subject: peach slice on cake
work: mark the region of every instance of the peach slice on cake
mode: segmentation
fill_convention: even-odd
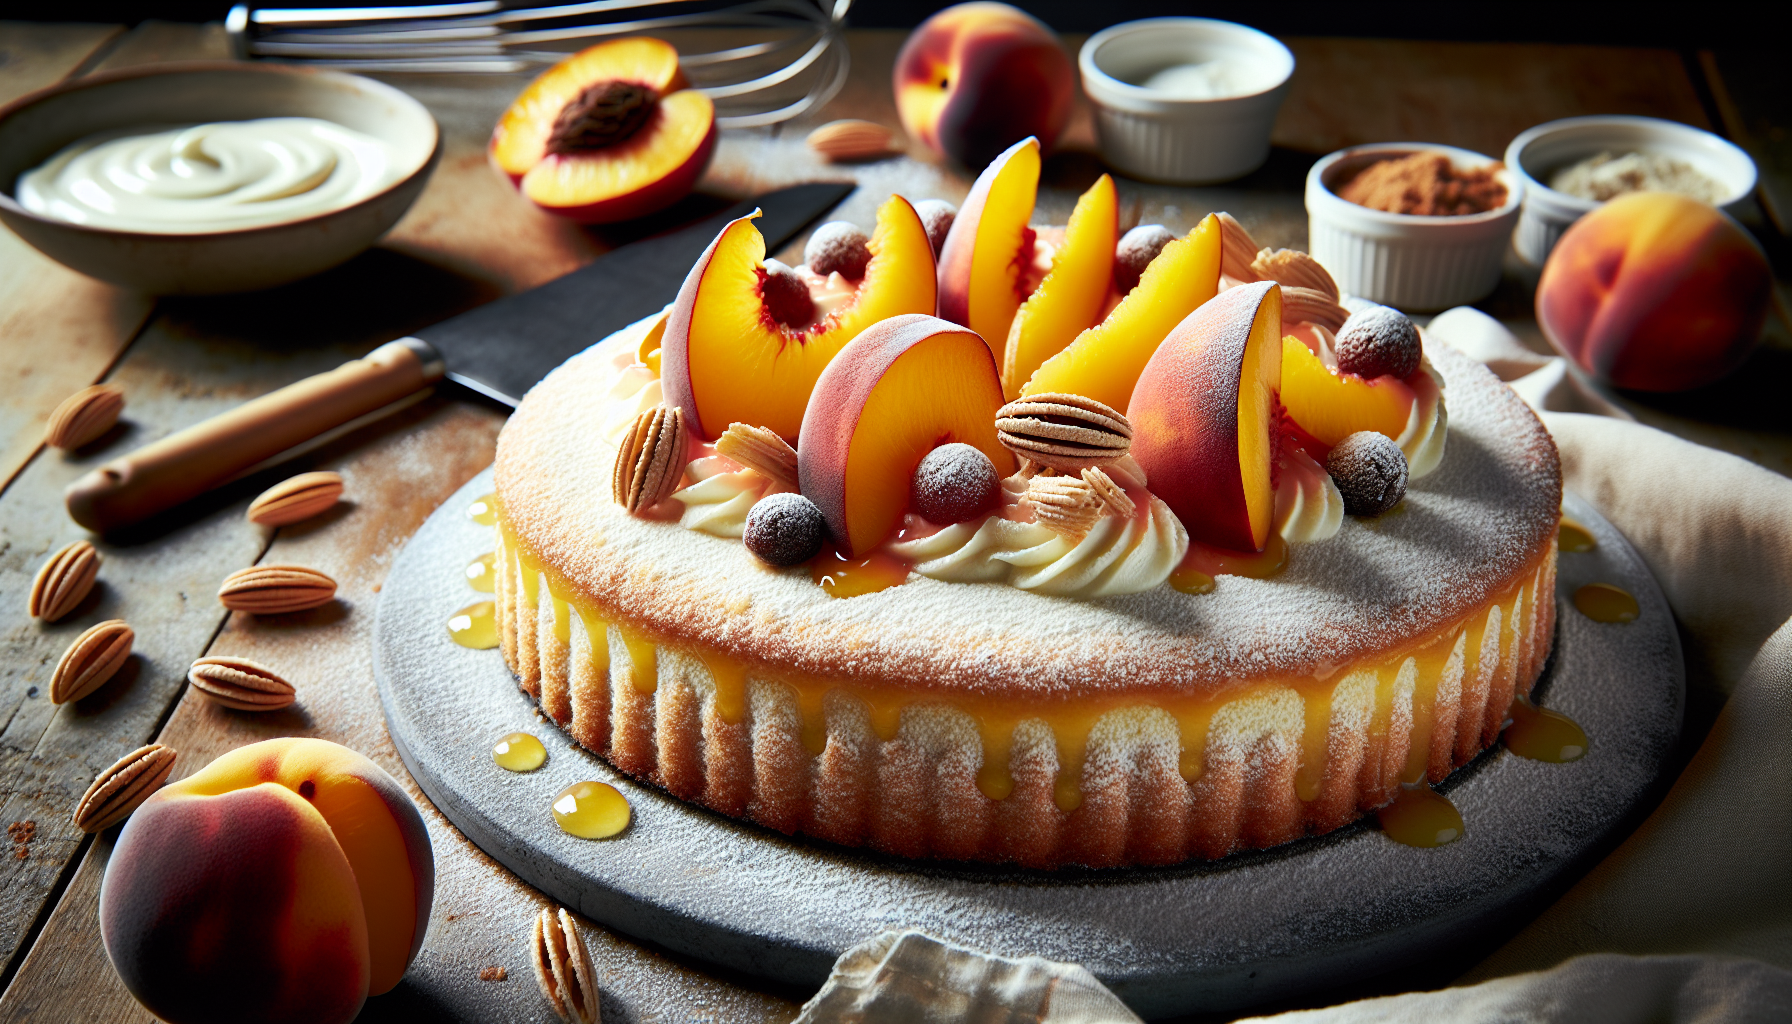
[[[988,456],[1002,476],[1014,472],[1013,456],[998,442],[994,415],[1004,402],[999,378],[988,348],[975,333],[935,317],[917,314],[893,317],[868,328],[839,352],[817,381],[803,419],[798,458],[801,490],[823,513],[836,546],[845,558],[862,557],[878,547],[899,524],[909,504],[912,477],[921,460],[937,446],[957,442],[970,444]]]
[[[1274,517],[1274,467],[1279,454],[1280,422],[1277,393],[1282,374],[1281,291],[1274,282],[1260,282],[1227,290],[1188,316],[1164,339],[1139,376],[1127,413],[1135,429],[1131,452],[1148,476],[1152,491],[1168,504],[1196,541],[1237,551],[1263,551],[1269,539]]]
[[[1407,427],[1416,396],[1412,388],[1398,378],[1385,375],[1369,379],[1328,366],[1301,338],[1290,335],[1282,339],[1282,363],[1279,398],[1293,422],[1314,440],[1329,448],[1357,431],[1372,430],[1398,441]]]
[[[1101,323],[1081,332],[1070,345],[1044,362],[1021,389],[1020,394],[1061,393],[1081,394],[1126,413],[1143,369],[1167,336],[1193,312],[1218,293],[1221,252],[1221,230],[1217,217],[1209,214],[1186,237],[1168,243],[1146,269],[1139,282]]]
[[[488,149],[490,160],[528,199],[547,211],[588,223],[607,223],[641,216],[669,205],[688,193],[710,160],[716,140],[714,105],[706,95],[686,87],[675,48],[659,39],[635,37],[599,43],[556,64],[527,87],[496,124]]]
[[[856,291],[846,303],[822,318],[801,312],[806,296],[774,293],[774,303],[767,300],[768,282],[777,285],[796,275],[766,263],[764,238],[752,223],[758,212],[729,223],[691,269],[674,303],[661,340],[661,372],[668,407],[683,407],[690,429],[701,438],[715,439],[734,421],[765,427],[795,442],[816,380],[838,352],[871,324],[905,313],[932,313],[936,304],[933,253],[923,224],[907,200],[894,195],[881,206],[869,246],[872,256]]]
[[[1033,260],[1035,233],[1028,225],[1035,203],[1041,164],[1039,141],[1031,136],[1006,149],[981,172],[960,209],[940,251],[938,268],[939,316],[974,331],[985,339],[999,366],[1004,364],[1003,348],[1013,319],[1025,296],[1025,270]]]
[[[1117,194],[1112,178],[1105,174],[1078,199],[1049,272],[1015,313],[1004,346],[1003,389],[1010,400],[1019,397],[1020,389],[1042,363],[1068,346],[1084,329],[1096,322],[1110,287],[1119,232]]]

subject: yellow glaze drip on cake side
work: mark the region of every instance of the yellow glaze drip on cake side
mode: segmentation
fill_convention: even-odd
[[[1534,610],[1540,587],[1553,587],[1554,547],[1514,588],[1462,623],[1407,649],[1315,677],[1258,681],[1205,697],[1099,698],[1019,708],[1008,700],[922,697],[868,684],[771,674],[713,649],[664,648],[636,629],[618,623],[527,554],[499,517],[499,598],[514,597],[517,626],[542,618],[543,589],[551,635],[562,651],[585,648],[588,678],[607,679],[613,669],[611,628],[627,652],[627,683],[639,696],[654,696],[670,650],[703,667],[711,688],[707,703],[721,722],[740,726],[754,709],[756,687],[776,687],[793,708],[799,745],[813,758],[825,754],[832,739],[828,703],[838,693],[857,705],[878,740],[887,743],[899,737],[905,716],[918,708],[946,705],[972,719],[982,751],[975,786],[990,801],[1004,801],[1016,788],[1009,764],[1016,738],[1025,723],[1038,722],[1050,730],[1058,766],[1052,798],[1066,814],[1081,806],[1083,768],[1092,740],[1117,714],[1137,710],[1164,712],[1174,721],[1179,742],[1176,768],[1184,780],[1194,783],[1205,771],[1217,721],[1262,719],[1265,708],[1299,705],[1298,759],[1292,785],[1299,800],[1311,804],[1324,794],[1334,734],[1341,720],[1365,720],[1368,739],[1365,761],[1390,800],[1398,785],[1440,780],[1479,750],[1498,728],[1521,683],[1528,690],[1536,666],[1519,666],[1548,641],[1547,617]],[[1450,730],[1454,743],[1438,748],[1440,696],[1454,707],[1501,710],[1465,723],[1473,731]],[[585,635],[575,646],[570,625],[575,610]],[[512,640],[506,637],[506,654],[514,666]]]

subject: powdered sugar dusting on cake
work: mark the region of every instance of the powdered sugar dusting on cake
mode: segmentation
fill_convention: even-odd
[[[735,542],[629,516],[607,499],[614,450],[602,433],[611,348],[638,341],[639,325],[571,360],[533,389],[500,437],[495,475],[505,520],[525,546],[602,608],[665,644],[699,643],[745,662],[844,680],[890,681],[917,693],[1010,695],[1049,700],[1106,691],[1117,694],[1196,693],[1258,678],[1307,676],[1445,631],[1506,589],[1548,547],[1561,501],[1560,465],[1553,443],[1531,410],[1481,365],[1441,345],[1428,351],[1450,394],[1449,445],[1438,471],[1413,484],[1401,506],[1374,520],[1348,519],[1330,540],[1298,546],[1288,569],[1269,581],[1224,576],[1210,595],[1185,595],[1168,588],[1091,601],[1044,596],[997,584],[950,583],[918,577],[887,591],[843,600],[824,595],[804,569],[771,570]]]

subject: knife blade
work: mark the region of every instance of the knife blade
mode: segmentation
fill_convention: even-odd
[[[627,245],[580,269],[534,289],[496,300],[414,334],[442,355],[448,379],[513,408],[527,390],[564,361],[605,336],[666,306],[674,299],[689,269],[726,224],[759,208],[763,214],[756,222],[770,255],[850,194],[856,186],[839,183],[813,183],[789,187],[743,202],[719,214],[682,229]]]
[[[278,462],[346,429],[403,405],[417,392],[445,378],[513,408],[529,388],[562,362],[611,333],[662,308],[674,299],[689,269],[726,223],[760,208],[759,226],[769,252],[779,249],[854,190],[852,183],[822,183],[792,186],[757,197],[690,226],[625,245],[568,274],[530,290],[502,298],[374,350],[365,357],[289,385],[108,462],[68,485],[64,500],[73,520],[101,533],[139,521],[260,468]]]

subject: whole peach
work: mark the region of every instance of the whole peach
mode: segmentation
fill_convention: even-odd
[[[195,775],[165,787],[138,808],[120,836],[102,883],[99,920],[106,950],[125,985],[152,1013],[176,1024],[217,1021],[349,1022],[368,996],[393,989],[422,943],[433,896],[433,855],[420,815],[399,784],[369,759],[343,746],[317,739],[286,738],[252,744],[223,755]]]
[[[1019,140],[1035,135],[1048,151],[1068,123],[1074,94],[1074,74],[1071,60],[1057,36],[1046,26],[1023,11],[1003,3],[975,2],[952,6],[930,17],[910,34],[899,53],[894,70],[894,88],[899,116],[906,131],[929,147],[978,169]]]
[[[1594,376],[1622,388],[1659,392],[1684,390],[1714,381],[1739,365],[1759,340],[1771,294],[1771,271],[1761,247],[1736,222],[1710,205],[1670,193],[1638,193],[1616,198],[1578,220],[1561,238],[1546,263],[1536,293],[1536,314],[1543,332],[1558,348]]]

